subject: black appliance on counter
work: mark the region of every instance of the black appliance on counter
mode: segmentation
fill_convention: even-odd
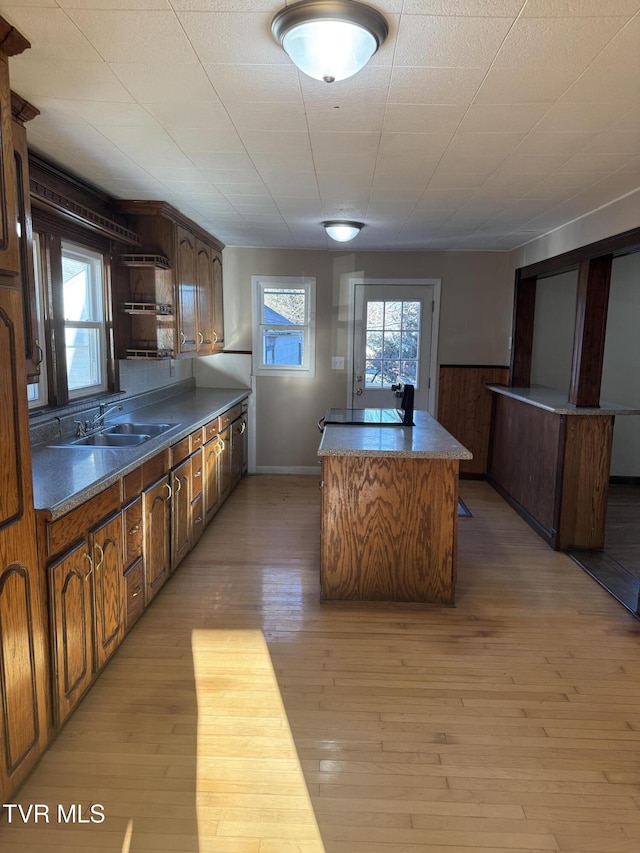
[[[399,408],[346,408],[342,409],[334,408],[328,409],[324,417],[318,421],[318,427],[322,432],[325,425],[350,425],[384,427],[391,426],[414,426],[413,416],[414,408],[414,386],[401,383],[392,386],[393,393],[400,402]]]

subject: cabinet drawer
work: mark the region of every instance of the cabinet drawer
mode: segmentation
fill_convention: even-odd
[[[143,470],[141,466],[123,477],[123,503],[126,504],[137,496],[140,495],[143,487]]]
[[[47,551],[50,558],[69,548],[72,544],[81,538],[86,536],[87,531],[101,520],[119,509],[121,504],[120,493],[120,482],[117,482],[102,492],[60,518],[47,524]]]
[[[192,502],[191,507],[192,526],[191,537],[191,547],[195,546],[195,545],[201,536],[204,530],[203,496],[201,492]]]
[[[235,420],[241,416],[242,412],[242,404],[240,403],[223,413],[219,418],[219,431],[221,432],[225,429]]]
[[[187,458],[190,454],[190,436],[188,436],[179,442],[171,446],[171,468],[175,467]]]
[[[142,556],[143,533],[142,516],[142,498],[140,496],[124,509],[124,544],[125,566],[126,568]]]
[[[126,587],[126,616],[125,625],[128,631],[141,615],[144,609],[144,565],[141,557],[128,569],[124,576]]]
[[[206,444],[208,442],[218,434],[219,428],[219,418],[215,418],[204,426],[204,440]]]
[[[189,436],[190,442],[190,452],[193,453],[204,445],[204,429],[200,428],[195,431]]]
[[[168,459],[168,451],[165,450],[145,462],[142,467],[143,477],[142,488],[145,489],[161,478],[169,470]]]

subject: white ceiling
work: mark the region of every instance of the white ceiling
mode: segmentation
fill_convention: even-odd
[[[228,245],[315,248],[338,248],[319,225],[326,218],[362,219],[367,226],[350,246],[362,249],[511,249],[640,187],[640,0],[380,0],[370,3],[387,17],[391,35],[366,69],[350,79],[329,85],[301,75],[270,35],[270,20],[284,2],[269,0],[0,0],[0,13],[29,39],[33,48],[10,61],[12,88],[42,111],[27,127],[31,147],[118,197],[165,199]]]

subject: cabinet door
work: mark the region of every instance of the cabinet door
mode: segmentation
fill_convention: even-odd
[[[169,574],[170,562],[169,536],[170,532],[170,502],[171,492],[167,475],[143,491],[144,551],[146,603],[150,601],[166,580]]]
[[[212,261],[213,293],[213,343],[214,351],[219,351],[223,349],[224,345],[224,327],[223,304],[223,288],[222,263],[220,255],[214,251]]]
[[[178,353],[196,353],[197,343],[196,265],[196,251],[195,238],[189,231],[177,226],[177,246],[176,291],[178,326]]]
[[[171,540],[171,569],[175,569],[190,549],[191,537],[191,457],[171,471],[171,487],[172,491],[171,522],[172,533]]]
[[[122,560],[122,513],[117,513],[92,531],[90,538],[90,550],[94,564],[94,613],[95,667],[98,671],[119,644],[124,634],[125,602]]]
[[[92,654],[93,644],[92,633],[91,578],[93,567],[86,540],[83,541],[49,568],[50,603],[53,645],[54,710],[57,724],[64,722],[92,681]]]
[[[28,156],[26,129],[21,122],[14,120],[12,124],[14,146],[17,212],[19,228],[19,259],[22,290],[25,334],[25,349],[27,378],[28,382],[38,382],[40,373],[40,366],[43,354],[38,335],[37,303],[33,251],[33,233],[29,189]]]
[[[0,272],[19,273],[19,258],[16,222],[17,218],[15,172],[12,139],[12,114],[10,102],[10,90],[7,58],[0,53],[0,192],[2,196],[0,206]]]
[[[221,498],[219,474],[219,458],[223,448],[220,440],[217,436],[205,445],[204,452],[204,508],[206,523],[209,522],[218,509],[221,503]]]
[[[196,246],[197,254],[196,271],[197,293],[197,353],[203,355],[213,353],[214,327],[214,281],[211,252],[210,247],[198,240]]]

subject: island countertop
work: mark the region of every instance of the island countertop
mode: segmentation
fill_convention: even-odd
[[[633,415],[640,414],[640,409],[631,406],[602,401],[599,407],[578,407],[567,400],[567,392],[543,386],[535,385],[527,388],[511,387],[504,385],[490,384],[485,387],[490,391],[559,415],[602,416]]]
[[[415,427],[393,426],[325,425],[318,452],[318,456],[354,456],[457,459],[473,459],[472,453],[461,444],[450,434],[427,411],[414,411]]]

